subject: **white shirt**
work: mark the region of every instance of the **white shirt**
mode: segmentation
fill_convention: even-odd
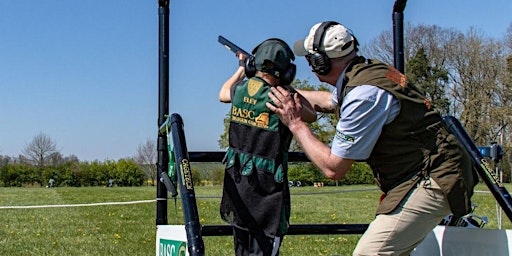
[[[376,86],[368,85],[355,86],[344,98],[340,110],[341,116],[336,127],[336,133],[333,139],[331,147],[331,153],[339,157],[356,160],[364,160],[368,158],[381,133],[383,126],[393,121],[399,113],[400,109],[399,101],[389,92]],[[338,87],[332,91],[332,98],[333,104],[338,104]],[[340,84],[344,77],[344,71],[337,83]]]

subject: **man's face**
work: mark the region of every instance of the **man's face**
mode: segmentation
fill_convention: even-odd
[[[311,60],[312,54],[309,54],[305,56],[306,60],[307,60],[308,64],[311,68],[311,70],[316,76],[319,80],[321,82],[328,82],[325,80],[326,76],[324,75],[319,75],[321,74],[317,73],[317,69],[314,68],[316,67],[312,64]]]
[[[325,77],[329,72],[326,75],[325,72],[330,70],[330,60],[325,58],[321,58],[320,55],[316,56],[315,55],[310,53],[310,54],[305,55],[305,57],[313,73],[318,77],[320,81],[325,82],[323,78],[321,77]]]
[[[326,76],[318,74],[319,73],[314,72],[314,73],[320,82],[324,82],[327,83],[328,81],[326,80]]]
[[[307,59],[308,64],[311,68],[311,71],[316,74],[317,74],[317,69],[316,71],[315,67],[312,62],[312,55],[314,54],[307,54],[306,56],[305,54],[306,61]]]

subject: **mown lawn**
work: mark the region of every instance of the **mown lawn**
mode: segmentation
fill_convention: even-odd
[[[155,255],[156,219],[156,187],[118,187],[110,188],[98,187],[76,188],[58,188],[0,188],[0,255]],[[310,224],[315,223],[346,224],[367,223],[372,220],[380,193],[372,186],[319,187],[292,187],[292,211],[291,224]],[[360,235],[291,235],[285,237],[281,251],[283,255],[350,255]],[[218,215],[221,190],[220,186],[195,188],[201,225],[215,225],[224,224]],[[476,193],[473,201],[477,204],[476,214],[489,217],[489,221],[484,228],[498,228],[495,200],[489,192]],[[204,237],[206,255],[232,255],[232,238],[228,236]],[[181,202],[178,197],[177,203],[171,198],[168,202],[168,216],[169,224],[183,224]],[[504,213],[502,219],[502,228],[510,229],[512,225]],[[101,204],[109,202],[128,202],[138,201],[132,204]],[[480,184],[476,190],[488,191],[484,184]],[[67,205],[67,207],[53,207],[44,205]],[[24,208],[20,206],[39,206],[40,208]],[[88,206],[78,206],[94,203],[100,204]],[[511,191],[509,184],[506,188]]]

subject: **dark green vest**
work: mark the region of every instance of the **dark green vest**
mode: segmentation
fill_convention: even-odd
[[[432,107],[427,99],[414,85],[407,83],[405,76],[393,67],[374,60],[368,60],[362,57],[357,57],[346,71],[346,85],[342,94],[345,95],[351,88],[361,85],[373,85],[392,93],[400,103],[400,112],[393,122],[384,126],[380,136],[370,156],[367,160],[381,189],[387,195],[378,208],[377,213],[387,213],[393,210],[408,192],[417,182],[420,176],[430,176],[437,182],[447,197],[453,213],[457,216],[461,216],[470,212],[471,208],[470,199],[472,195],[474,184],[470,157],[453,135],[449,134],[442,121],[441,115]]]
[[[235,87],[232,98],[231,119],[229,129],[229,146],[224,161],[226,168],[224,179],[224,190],[221,205],[221,217],[227,222],[240,228],[253,231],[264,231],[266,235],[272,237],[286,232],[290,213],[290,198],[288,186],[287,173],[288,152],[292,137],[292,134],[286,126],[280,122],[279,117],[265,106],[270,100],[268,96],[271,86],[258,77],[254,77]]]

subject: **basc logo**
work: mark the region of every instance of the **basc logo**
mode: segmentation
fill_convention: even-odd
[[[186,249],[187,251],[186,243],[181,241],[170,240],[164,239],[160,239],[159,246],[159,256],[186,256]]]

